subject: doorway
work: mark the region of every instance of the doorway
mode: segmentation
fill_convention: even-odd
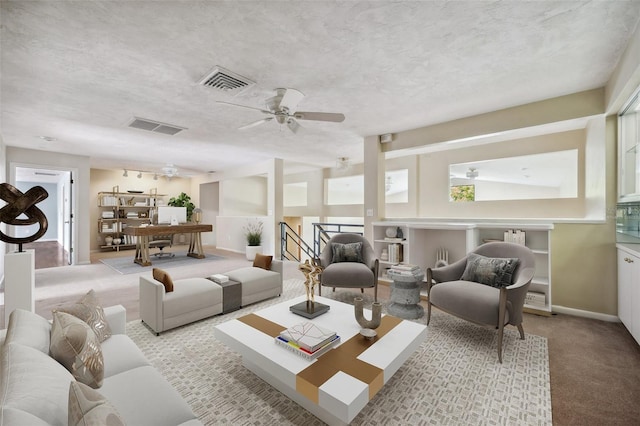
[[[35,254],[35,269],[39,269],[71,265],[74,263],[73,248],[74,244],[73,225],[73,172],[69,170],[59,170],[47,168],[38,168],[17,166],[15,170],[15,187],[23,193],[35,186],[41,186],[46,190],[49,196],[38,204],[38,208],[44,212],[48,222],[47,232],[37,241],[23,245],[23,249],[33,249]],[[21,237],[32,235],[37,231],[39,225],[14,226],[14,236]]]

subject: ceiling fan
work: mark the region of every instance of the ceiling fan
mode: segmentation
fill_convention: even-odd
[[[346,117],[340,113],[310,112],[296,111],[297,104],[306,96],[302,92],[291,88],[277,88],[275,96],[267,99],[265,103],[266,109],[259,108],[231,103],[222,101],[217,101],[218,103],[250,109],[257,110],[270,116],[240,127],[239,129],[246,129],[275,119],[278,124],[285,124],[295,134],[301,126],[298,124],[297,120],[307,120],[331,122],[342,122]]]

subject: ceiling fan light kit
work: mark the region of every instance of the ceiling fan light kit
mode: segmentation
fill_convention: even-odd
[[[303,99],[305,95],[297,89],[287,88],[277,88],[275,96],[268,98],[265,102],[265,109],[243,105],[222,101],[217,101],[218,103],[256,110],[268,115],[267,117],[239,127],[240,130],[247,129],[275,119],[278,124],[282,125],[286,124],[289,129],[295,134],[301,127],[297,120],[321,121],[338,123],[344,121],[345,117],[342,113],[312,112],[297,111],[296,109],[299,102]]]

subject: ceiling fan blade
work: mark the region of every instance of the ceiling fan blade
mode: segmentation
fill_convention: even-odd
[[[298,130],[303,126],[300,126],[298,122],[294,119],[293,118],[289,118],[287,122],[287,125],[290,130],[295,134],[297,134]]]
[[[286,89],[281,101],[280,102],[280,110],[285,108],[291,113],[295,111],[298,104],[304,97],[305,95],[301,92],[295,89]]]
[[[257,110],[262,112],[266,114],[272,114],[272,112],[261,108],[259,108],[248,106],[237,104],[227,102],[223,101],[215,101],[218,103],[239,107],[245,108],[248,109]]]
[[[239,127],[238,130],[242,130],[250,128],[261,124],[269,121],[273,120],[273,117],[266,117],[268,118],[261,119],[243,126]]]
[[[297,119],[304,120],[326,121],[329,122],[344,122],[345,118],[344,114],[338,113],[311,112],[305,112],[299,111],[292,115]]]

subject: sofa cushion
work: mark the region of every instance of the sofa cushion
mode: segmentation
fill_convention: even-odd
[[[481,324],[494,324],[498,325],[499,307],[499,295],[500,289],[469,281],[449,281],[432,286],[429,296],[433,304],[438,307],[450,312],[456,312],[457,315],[467,320]],[[505,315],[505,324],[509,322],[511,307],[511,303],[507,300],[507,309]]]
[[[77,380],[94,388],[98,388],[102,385],[104,374],[104,363],[100,343],[95,333],[85,322],[74,316],[63,312],[54,312],[53,317],[53,322],[51,336],[51,353],[53,357],[72,373]]]
[[[106,379],[113,375],[139,367],[150,365],[150,364],[136,344],[126,335],[117,334],[113,336],[109,339],[101,344],[104,363],[104,378]]]
[[[141,367],[113,376],[106,380],[99,392],[105,397],[116,407],[127,425],[144,426],[175,426],[196,418],[191,409],[181,396],[163,377],[156,369],[150,366]]]
[[[194,311],[222,303],[222,290],[219,285],[205,278],[188,278],[175,281],[174,291],[166,294],[163,301],[164,309],[164,317],[165,319],[184,314],[186,312]]]
[[[69,426],[99,425],[110,426],[124,426],[124,422],[115,407],[103,396],[97,391],[79,382],[70,382],[69,391],[68,422]]]
[[[21,344],[34,348],[46,354],[49,354],[50,338],[51,325],[48,320],[32,312],[20,309],[15,309],[10,315],[6,334],[5,343],[15,342]]]
[[[266,270],[270,270],[273,257],[274,256],[268,255],[264,255],[260,253],[256,253],[253,264],[253,267],[258,267]]]
[[[0,404],[3,412],[8,408],[24,411],[52,425],[67,425],[68,418],[67,413],[69,383],[74,380],[72,375],[61,365],[48,355],[41,352],[40,350],[16,343],[8,343],[3,348],[3,356],[1,357],[0,380],[2,387],[0,391]],[[25,417],[13,412],[17,418]],[[1,424],[9,424],[5,418]],[[33,424],[31,423],[13,423],[17,424]]]
[[[22,425],[35,426],[51,426],[51,424],[45,420],[41,419],[26,411],[13,408],[9,407],[2,407],[0,410],[0,424],[10,426],[8,425],[24,426]]]
[[[332,263],[347,262],[358,262],[363,263],[364,261],[362,253],[362,242],[355,242],[346,244],[338,243],[331,243],[332,255]]]
[[[97,336],[100,342],[104,341],[112,335],[111,329],[106,319],[103,308],[99,304],[97,297],[93,289],[91,289],[87,294],[82,297],[79,301],[73,304],[54,309],[53,312],[64,312],[72,315],[86,322],[92,329]]]
[[[467,263],[461,279],[488,285],[492,287],[505,287],[512,284],[513,274],[519,262],[519,258],[493,258],[487,257],[474,253],[470,253],[467,258]]]
[[[173,281],[170,276],[167,272],[161,269],[157,268],[153,268],[152,273],[154,279],[162,283],[165,288],[166,293],[172,292],[174,289],[174,285]]]

